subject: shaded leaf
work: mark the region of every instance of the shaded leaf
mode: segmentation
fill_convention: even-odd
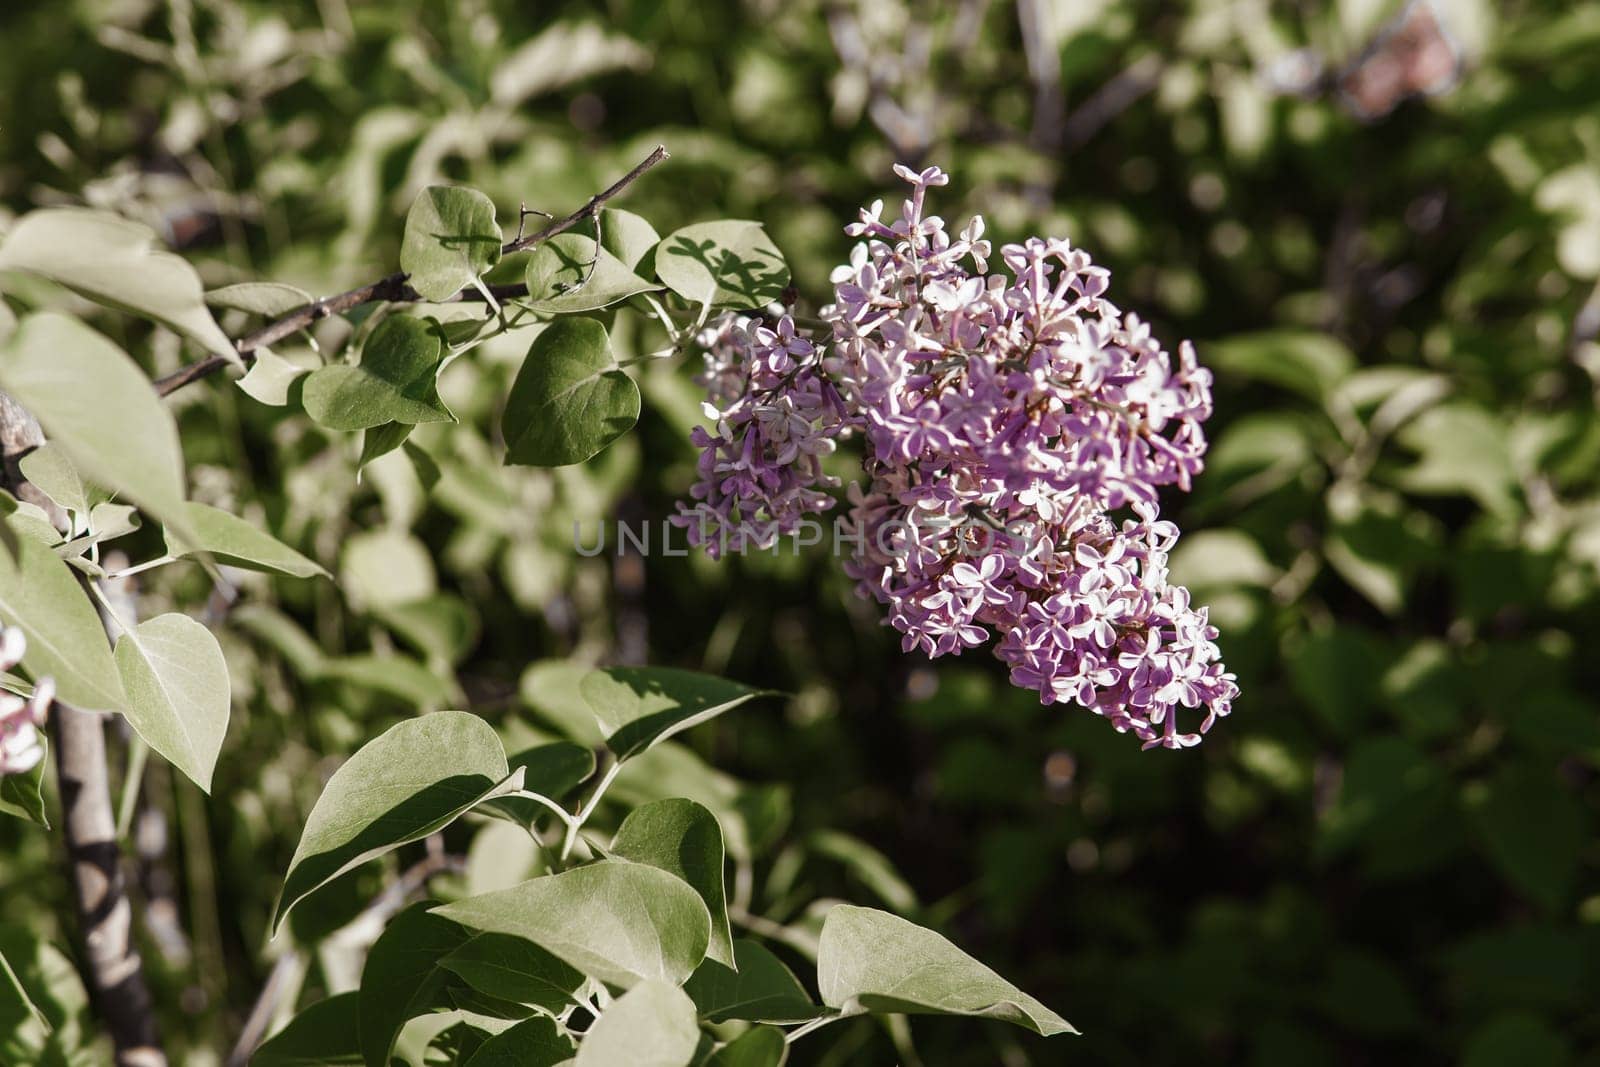
[[[75,467],[59,447],[46,443],[21,458],[18,466],[24,478],[62,508],[81,513],[87,512],[90,507],[89,494]]]
[[[513,888],[463,900],[437,909],[444,917],[481,931],[510,934],[530,940],[592,977],[624,988],[645,979],[659,979],[676,985],[684,981],[703,960],[710,933],[710,920],[702,900],[681,879],[652,867],[623,861],[604,861],[528,881]]]
[[[783,1031],[771,1026],[756,1026],[720,1048],[704,1063],[704,1067],[781,1067],[786,1062],[788,1048]]]
[[[230,710],[230,678],[220,646],[208,629],[187,615],[167,613],[141,623],[121,634],[116,642],[115,659],[127,697],[126,718],[147,743],[209,794],[213,771],[226,731]]]
[[[403,1025],[413,1017],[454,1006],[446,991],[452,975],[438,966],[441,960],[472,937],[467,930],[430,912],[433,902],[425,901],[411,905],[392,918],[369,951],[362,972],[358,998],[360,1041],[363,1057],[368,1067],[387,1067],[390,1052]]]
[[[26,773],[0,775],[0,812],[30,821],[46,829],[50,828],[42,794],[42,784],[49,757],[49,738],[41,731],[40,744],[44,751],[39,763]]]
[[[501,790],[520,788],[521,775],[509,775],[503,750],[493,729],[479,717],[466,712],[444,711],[401,722],[361,748],[332,776],[309,816],[286,877],[273,920],[274,932],[292,907],[307,894],[363,862],[440,829],[485,798]]]
[[[400,267],[408,276],[408,284],[427,301],[445,302],[500,261],[502,236],[492,201],[479,190],[450,186],[431,186],[420,191],[408,212],[400,256]]]
[[[432,321],[397,315],[383,320],[366,341],[359,365],[334,364],[312,371],[303,386],[302,401],[308,415],[323,426],[337,430],[360,430],[392,423],[412,424],[454,421],[454,417],[437,396],[436,379],[444,349],[441,336]]]
[[[596,767],[596,758],[593,749],[567,741],[558,741],[527,749],[510,758],[510,767],[524,769],[524,789],[558,801],[593,774]],[[531,825],[536,818],[549,813],[548,808],[536,801],[523,797],[501,797],[489,805],[523,826]]]
[[[934,932],[886,912],[842,904],[831,908],[823,922],[818,959],[818,981],[824,1004],[841,1010],[970,1015],[999,1018],[1046,1036],[1066,1032],[1077,1033],[1069,1023]]]
[[[561,1032],[553,1019],[543,1016],[535,1016],[519,1023],[484,1043],[466,1063],[466,1067],[551,1067],[569,1060],[576,1050],[571,1041]]]
[[[602,214],[601,246],[614,256],[629,270],[647,277],[652,273],[653,261],[648,258],[660,241],[658,233],[650,223],[638,214],[619,208],[606,208]]]
[[[539,1007],[556,1014],[573,999],[585,980],[584,974],[529,940],[510,934],[489,932],[475,935],[454,949],[440,964],[474,989],[499,997]]]
[[[758,690],[714,676],[668,668],[613,667],[591,672],[581,682],[581,691],[606,735],[606,743],[621,760],[642,752],[676,734],[707,721],[756,697],[774,694],[771,690]]]
[[[326,998],[301,1011],[280,1031],[261,1046],[250,1059],[251,1067],[341,1067],[364,1064],[359,1041],[358,993],[350,992]]]
[[[699,1013],[715,1023],[735,1019],[759,1022],[790,1023],[814,1019],[823,1013],[797,978],[779,958],[759,943],[745,939],[733,941],[733,951],[738,967],[737,972],[712,959],[704,962],[686,982],[684,988],[697,1005]]]
[[[271,406],[285,406],[290,403],[292,387],[298,379],[310,373],[309,369],[289,361],[264,348],[257,348],[254,353],[254,358],[249,371],[237,381],[238,387],[258,402]]]
[[[1356,369],[1356,359],[1341,342],[1329,335],[1314,331],[1281,330],[1232,336],[1201,346],[1205,362],[1220,374],[1237,376],[1273,384],[1297,393],[1319,403]]]
[[[735,964],[725,896],[725,856],[722,830],[715,816],[706,808],[688,799],[672,798],[640,806],[627,815],[613,839],[610,852],[618,857],[666,870],[684,880],[703,900],[711,919],[711,934],[707,957],[731,967]]]
[[[604,327],[590,318],[560,318],[535,338],[512,386],[502,418],[502,432],[507,444],[507,464],[558,466],[579,463],[592,457],[634,426],[641,410],[638,386],[615,364]]]

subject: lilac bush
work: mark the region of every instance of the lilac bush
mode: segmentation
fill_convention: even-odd
[[[1167,559],[1179,530],[1159,516],[1160,488],[1188,489],[1203,465],[1212,381],[1186,341],[1173,360],[1138,317],[1107,300],[1109,273],[1065,240],[1035,238],[999,249],[1004,272],[989,273],[993,249],[977,216],[953,237],[942,219],[925,211],[927,191],[949,180],[939,169],[896,169],[912,190],[898,217],[887,222],[877,201],[845,230],[861,240],[833,275],[834,300],[819,312],[828,336],[807,337],[789,313],[769,322],[725,316],[705,334],[708,430],[695,430],[700,478],[676,520],[713,555],[726,549],[728,528],[755,525],[762,545],[835,505],[822,461],[845,437],[863,441],[863,479],[848,486],[848,526],[859,551],[844,565],[862,593],[882,603],[905,648],[938,657],[991,643],[1015,685],[1038,691],[1042,702],[1074,701],[1151,746],[1190,747],[1230,708],[1238,686],[1222,664],[1205,608],[1192,605],[1187,590],[1168,581]],[[1179,708],[1195,711],[1199,721],[1179,726]]]

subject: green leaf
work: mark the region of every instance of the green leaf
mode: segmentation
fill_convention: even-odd
[[[271,406],[285,406],[289,404],[292,388],[296,380],[310,373],[309,369],[289,361],[264,348],[257,348],[254,353],[254,358],[249,371],[237,381],[238,387],[258,402]]]
[[[0,621],[21,628],[28,643],[21,663],[33,678],[54,677],[59,701],[80,709],[104,712],[121,712],[128,702],[99,615],[70,569],[50,548],[19,529],[14,554],[0,551]],[[14,528],[18,516],[14,515],[4,520]]]
[[[710,918],[700,897],[679,878],[652,867],[621,861],[604,861],[528,881],[509,889],[470,898],[438,909],[444,917],[481,931],[509,934],[531,940],[588,975],[623,988],[648,979],[659,979],[675,985],[682,983],[703,960],[710,935]]]
[[[275,932],[291,908],[309,893],[360,864],[442,828],[481,801],[504,790],[520,788],[521,774],[510,775],[501,743],[492,728],[479,717],[466,712],[443,711],[399,723],[357,751],[329,780],[308,818],[287,875],[273,921]]]
[[[431,491],[440,480],[441,474],[439,467],[428,453],[408,439],[402,446],[407,458],[411,461],[425,493]]]
[[[693,1002],[673,985],[658,980],[646,980],[612,1003],[586,1032],[573,1067],[688,1067],[694,1056],[700,1037]]]
[[[711,919],[711,937],[708,949],[709,958],[733,968],[735,964],[725,896],[724,876],[725,856],[722,830],[715,816],[706,808],[689,799],[673,798],[639,806],[624,819],[611,845],[611,852],[620,858],[657,867],[681,878],[703,899]]]
[[[581,690],[606,734],[606,743],[620,760],[638,754],[675,735],[760,696],[773,695],[773,691],[755,689],[714,676],[676,669],[616,667],[593,671],[581,682]]]
[[[437,964],[472,936],[467,930],[431,912],[431,900],[411,905],[392,918],[369,951],[362,972],[358,998],[358,1021],[362,1054],[368,1067],[387,1067],[395,1041],[406,1022],[416,1016],[454,1007],[446,991],[452,976]]]
[[[1559,915],[1570,896],[1578,876],[1585,841],[1590,837],[1584,805],[1550,772],[1528,768],[1506,768],[1490,781],[1475,814],[1487,853],[1502,875],[1516,888],[1551,913]]]
[[[737,972],[709,958],[688,980],[683,988],[696,1003],[699,1013],[715,1023],[734,1019],[758,1022],[788,1023],[807,1021],[823,1014],[797,978],[777,956],[757,942],[741,939],[733,942],[733,951],[738,967]]]
[[[372,614],[419,652],[433,662],[457,663],[473,648],[479,633],[479,620],[472,607],[459,597],[446,593],[435,593],[401,603],[372,605]]]
[[[567,660],[537,660],[526,667],[519,681],[519,694],[523,702],[551,724],[562,734],[585,746],[596,746],[603,743],[603,734],[581,692],[581,683],[591,670],[580,663]]]
[[[19,922],[0,925],[0,1063],[59,1066],[98,1064],[101,1053],[91,1045],[91,1024],[88,1016],[89,998],[72,960],[32,928],[39,924]]]
[[[832,907],[823,923],[818,958],[819,987],[824,1004],[848,1012],[863,1010],[912,1014],[950,1014],[991,1017],[1011,1022],[1046,1036],[1075,1031],[1069,1023],[934,932],[886,912],[843,904]]]
[[[399,262],[410,286],[427,301],[444,302],[500,261],[502,238],[493,203],[483,192],[463,187],[431,186],[418,193],[407,216]]]
[[[434,595],[437,590],[437,579],[432,558],[423,543],[405,530],[387,527],[359,533],[349,538],[344,545],[340,566],[340,585],[353,604],[365,610],[409,603]]]
[[[319,564],[279,541],[254,524],[215,507],[190,501],[186,506],[189,527],[196,537],[191,543],[172,531],[166,531],[167,551],[174,556],[185,558],[208,553],[222,563],[251,570],[280,573],[296,577],[331,576]]]
[[[705,1062],[704,1067],[781,1067],[786,1062],[788,1048],[783,1031],[771,1026],[757,1026],[746,1032],[733,1041],[721,1047]]]
[[[502,418],[502,432],[507,445],[507,464],[558,466],[583,462],[596,454],[634,426],[640,413],[640,395],[636,383],[615,365],[604,326],[590,318],[558,318],[535,338],[512,386]]]
[[[601,246],[612,254],[629,270],[647,277],[654,271],[641,269],[641,265],[653,268],[653,261],[646,263],[647,258],[659,243],[660,237],[652,225],[641,216],[623,209],[607,208],[602,213]]]
[[[519,1023],[484,1043],[466,1063],[466,1067],[554,1067],[570,1060],[576,1050],[571,1041],[562,1033],[553,1019],[543,1016],[535,1016]]]
[[[313,303],[315,298],[308,292],[292,285],[275,282],[248,282],[221,287],[204,293],[204,301],[213,307],[240,311],[267,318],[274,318]]]
[[[0,812],[30,821],[46,829],[50,827],[42,795],[42,784],[49,757],[47,736],[41,730],[40,743],[44,753],[38,764],[27,773],[0,775]]]
[[[76,319],[46,311],[28,317],[0,351],[0,385],[39,420],[49,440],[61,449],[84,479],[126,497],[157,518],[186,532],[184,463],[175,422],[141,370],[120,348]]]
[[[0,245],[0,270],[21,270],[48,278],[100,304],[157,321],[238,365],[241,361],[236,349],[206,309],[200,278],[183,258],[157,248],[155,232],[138,223],[105,213],[79,208],[52,208],[31,212],[16,223]]]
[[[1233,336],[1200,346],[1205,363],[1221,374],[1262,381],[1293,391],[1315,402],[1321,402],[1357,368],[1355,357],[1341,342],[1329,335],[1313,331],[1281,330]]]
[[[504,933],[489,932],[478,934],[459,946],[441,961],[440,965],[480,992],[534,1006],[556,1013],[574,1001],[576,993],[586,980],[583,974],[536,944],[524,938]]]
[[[310,418],[330,429],[347,431],[365,429],[393,422],[412,424],[456,421],[437,395],[436,380],[444,350],[442,337],[433,321],[397,315],[384,319],[365,342],[359,365],[334,364],[312,371],[302,389],[302,402]]]
[[[384,455],[402,446],[413,429],[412,425],[399,422],[392,422],[368,428],[363,435],[361,452],[357,462],[357,474],[370,463]]]
[[[1518,473],[1512,459],[1504,422],[1486,410],[1465,402],[1444,405],[1425,411],[1399,431],[1398,442],[1420,454],[1416,464],[1398,473],[1397,483],[1413,493],[1472,496],[1489,512],[1505,517],[1517,514]]]
[[[358,992],[349,992],[326,998],[301,1011],[278,1033],[262,1045],[250,1059],[251,1067],[347,1067],[364,1063],[359,1040]]]
[[[538,311],[550,313],[571,313],[599,309],[645,291],[658,288],[656,284],[637,276],[620,260],[602,246],[598,250],[593,239],[580,234],[566,233],[547,240],[534,248],[527,263],[525,276],[530,302]]]
[[[806,843],[814,854],[832,859],[842,864],[885,903],[897,911],[914,911],[919,905],[915,892],[900,874],[887,856],[859,839],[841,832],[824,830],[812,834]]]
[[[84,514],[90,509],[89,494],[75,467],[60,448],[48,443],[31,451],[20,459],[18,466],[24,478],[62,508]]]
[[[459,699],[460,693],[453,679],[408,658],[391,653],[370,653],[340,657],[324,661],[318,677],[326,680],[342,682],[388,695],[417,708],[435,709]]]
[[[225,660],[216,639],[206,627],[184,614],[168,613],[140,623],[117,639],[115,659],[128,700],[125,716],[146,742],[209,794],[213,771],[226,731],[230,710],[230,680]]]
[[[533,747],[515,755],[509,761],[511,767],[524,769],[524,789],[557,801],[594,773],[596,758],[593,749],[567,741],[558,741]],[[539,816],[549,814],[549,808],[526,797],[508,797],[496,798],[490,806],[522,826],[529,826]]]
[[[778,299],[789,282],[789,270],[781,254],[758,221],[726,220],[696,224],[682,228],[665,237],[656,249],[655,264],[657,275],[669,288],[692,303],[739,309],[759,308]]]

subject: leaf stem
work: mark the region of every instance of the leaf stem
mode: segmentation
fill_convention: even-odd
[[[600,801],[620,770],[623,761],[615,760],[597,783],[593,791],[579,812],[567,822],[567,829],[558,859],[564,863],[569,857],[578,837],[578,832],[597,808]]]

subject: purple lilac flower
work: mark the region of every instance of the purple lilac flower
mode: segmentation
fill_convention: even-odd
[[[695,432],[702,454],[694,507],[680,505],[679,522],[769,519],[781,533],[832,504],[818,460],[847,435],[864,440],[863,482],[848,487],[849,522],[863,549],[845,565],[863,595],[878,599],[906,649],[934,656],[959,653],[999,637],[994,654],[1009,667],[1014,684],[1038,691],[1043,702],[1075,701],[1151,746],[1188,747],[1230,708],[1238,686],[1222,665],[1207,613],[1167,580],[1167,558],[1179,531],[1158,516],[1158,492],[1169,485],[1187,491],[1202,466],[1206,443],[1202,425],[1212,412],[1211,379],[1186,341],[1173,360],[1143,321],[1105,299],[1110,274],[1064,240],[1035,238],[999,249],[1004,273],[987,272],[993,249],[978,217],[955,235],[924,209],[928,190],[948,183],[942,171],[895,169],[913,188],[898,217],[885,222],[882,201],[862,211],[845,233],[861,239],[832,277],[834,300],[819,312],[832,337],[809,341],[783,316],[775,328],[728,316],[707,337],[708,430]]]
[[[41,732],[55,691],[52,679],[43,678],[35,686],[32,696],[26,699],[8,692],[0,692],[0,776],[25,773],[37,766],[44,754]],[[0,670],[10,671],[22,658],[27,648],[23,632],[15,628],[0,628]]]

